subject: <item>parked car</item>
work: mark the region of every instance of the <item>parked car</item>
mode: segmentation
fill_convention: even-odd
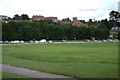
[[[107,39],[107,42],[113,42],[113,40],[111,39]]]
[[[6,40],[6,41],[3,42],[6,44],[10,43]]]
[[[40,43],[46,43],[46,39],[43,39],[38,42]]]
[[[37,40],[35,40],[35,43],[39,43],[39,41]]]
[[[106,40],[102,40],[102,42],[108,42]]]
[[[62,40],[62,43],[66,43],[67,41],[66,40]]]
[[[53,43],[53,41],[51,40],[49,40],[48,43]]]
[[[30,40],[29,43],[34,43],[33,40]]]
[[[15,44],[21,43],[20,42],[19,40],[15,40],[14,43]]]
[[[94,42],[98,42],[98,40],[94,40]]]
[[[0,44],[4,43],[2,42],[4,41],[0,41]]]
[[[10,41],[11,44],[14,44],[14,41]]]
[[[22,39],[20,42],[21,43],[25,43]]]
[[[90,42],[90,40],[88,39],[86,40],[84,41],[86,42]]]
[[[119,42],[119,40],[117,39],[113,40],[116,42]]]

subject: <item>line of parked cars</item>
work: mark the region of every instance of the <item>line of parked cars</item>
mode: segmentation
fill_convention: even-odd
[[[48,40],[48,41],[45,39],[43,39],[41,40],[40,41],[38,40],[32,41],[34,40],[25,41],[22,40],[18,41],[20,40],[10,41],[5,40],[7,41],[0,41],[0,44],[3,44],[1,43],[6,44],[10,44],[8,43],[12,44],[16,44],[21,43],[21,44],[26,43],[53,43],[53,41],[52,40]],[[91,40],[88,39],[83,41],[84,42],[120,42],[118,39],[113,39],[115,40],[110,39],[104,40]],[[65,40],[62,40],[58,42],[62,43],[67,43],[67,41]],[[79,41],[78,40],[78,42],[79,42]],[[56,43],[57,43],[57,42],[56,41]]]
[[[46,43],[47,42],[46,39],[43,39],[39,41],[38,40],[32,41],[34,40],[26,41],[21,40],[19,41],[20,40],[11,41],[5,40],[7,41],[0,41],[0,43],[10,44],[8,43],[12,44],[25,43]]]
[[[119,42],[119,40],[117,39],[111,40],[113,39],[101,40],[91,40],[88,39],[84,41],[87,42]]]

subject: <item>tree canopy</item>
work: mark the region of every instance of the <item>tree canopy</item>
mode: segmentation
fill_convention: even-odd
[[[90,38],[95,37],[97,39],[105,39],[109,37],[109,31],[104,24],[101,23],[97,29],[93,27],[88,27],[88,28],[84,26],[78,27],[70,25],[60,25],[52,22],[48,20],[49,21],[41,20],[40,21],[28,22],[20,21],[22,22],[17,22],[13,21],[6,23],[3,22],[3,26],[2,30],[3,34],[2,33],[3,39],[4,40],[27,40],[25,41],[30,40],[39,40],[44,38],[47,39],[47,38],[53,40],[61,40],[65,39],[68,40],[72,40],[76,39],[79,40],[92,39]]]

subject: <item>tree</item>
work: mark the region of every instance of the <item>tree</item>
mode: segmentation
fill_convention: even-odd
[[[62,19],[62,21],[72,21],[68,18],[64,18],[66,19]]]
[[[120,12],[112,10],[109,14],[110,16],[110,18],[109,16],[110,20],[115,20],[117,22],[119,20],[120,16]]]
[[[101,28],[97,28],[96,30],[95,28],[95,38],[99,40],[102,39],[107,39],[109,37],[110,33],[108,29],[107,28],[105,29]]]
[[[103,29],[107,28],[105,24],[101,22],[98,27],[100,28],[104,28]]]
[[[27,14],[23,14],[21,15],[22,19],[23,20],[29,20],[29,18]]]
[[[101,21],[110,31],[111,27],[109,26],[109,22],[107,19]]]
[[[19,15],[17,13],[15,16],[14,14],[13,20],[20,20],[21,19]]]
[[[22,35],[25,41],[26,40],[32,40],[33,39],[32,26],[26,25],[24,25],[23,30],[23,34]]]
[[[88,21],[89,25],[90,25],[94,24],[93,23],[92,19],[89,19],[89,23]]]

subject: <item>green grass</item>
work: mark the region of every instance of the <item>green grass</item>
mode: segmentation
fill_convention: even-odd
[[[18,75],[14,73],[2,72],[2,78],[28,78],[28,77],[20,75]]]
[[[118,75],[118,44],[116,43],[61,43],[55,44],[24,44],[12,45],[14,44],[7,45],[3,45],[3,63],[21,67],[29,68],[35,70],[52,73],[59,74],[76,77],[77,78],[116,78]]]

